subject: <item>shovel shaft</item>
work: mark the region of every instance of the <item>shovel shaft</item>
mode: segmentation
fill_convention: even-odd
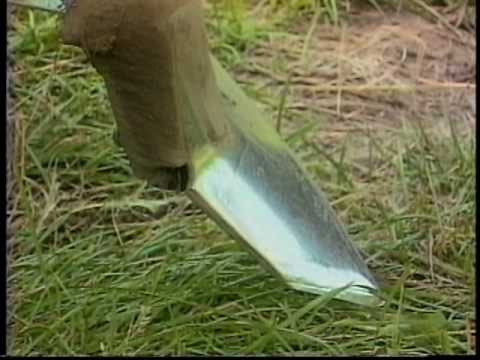
[[[83,0],[77,2],[66,13],[63,31],[63,41],[67,44],[81,47],[88,55],[92,63],[104,79],[118,128],[118,140],[127,153],[135,174],[139,177],[158,185],[165,185],[155,177],[165,168],[177,168],[186,165],[188,161],[188,151],[184,136],[184,128],[175,95],[174,72],[174,44],[172,40],[173,30],[169,23],[176,11],[185,6],[192,6],[196,1],[163,0],[159,1],[137,0]]]
[[[83,0],[73,2],[66,14],[63,35],[64,43],[83,48],[98,71],[104,79],[118,128],[118,140],[127,153],[136,175],[160,187],[170,187],[157,178],[165,173],[163,169],[190,168],[194,144],[209,142],[220,142],[228,137],[226,124],[218,113],[221,106],[209,57],[208,44],[203,22],[202,0]]]

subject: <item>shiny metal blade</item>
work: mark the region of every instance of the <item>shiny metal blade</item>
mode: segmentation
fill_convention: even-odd
[[[378,304],[378,299],[372,292],[378,285],[336,217],[324,195],[314,184],[298,161],[272,127],[267,124],[252,101],[246,97],[241,89],[216,60],[212,58],[213,66],[217,82],[224,99],[226,121],[234,125],[234,130],[237,139],[232,146],[220,148],[206,145],[196,150],[193,159],[195,177],[187,193],[189,197],[214,219],[224,229],[241,242],[293,288],[307,292],[321,294],[337,288],[348,287],[336,297],[360,304]]]

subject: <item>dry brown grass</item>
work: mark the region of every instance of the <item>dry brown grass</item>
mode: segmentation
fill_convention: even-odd
[[[405,120],[422,121],[425,126],[434,125],[440,128],[448,128],[448,119],[457,119],[460,128],[471,130],[474,125],[475,67],[475,38],[473,33],[459,28],[454,32],[440,23],[433,22],[412,13],[394,13],[382,14],[376,11],[363,11],[349,16],[349,23],[337,28],[327,25],[317,25],[304,19],[293,24],[286,30],[288,34],[272,37],[255,48],[247,62],[238,67],[239,78],[246,82],[260,84],[259,89],[278,99],[290,75],[289,94],[286,106],[286,128],[296,128],[299,124],[297,115],[307,109],[315,114],[326,117],[325,128],[332,140],[339,141],[338,136],[349,130],[370,128],[378,131],[399,127]],[[273,108],[279,104],[270,103]],[[287,119],[297,119],[293,123]]]

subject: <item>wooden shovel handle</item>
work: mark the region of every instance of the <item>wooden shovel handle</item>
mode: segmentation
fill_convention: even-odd
[[[65,17],[62,37],[65,44],[79,46],[86,52],[94,66],[104,79],[118,129],[118,140],[130,159],[135,175],[163,188],[176,187],[168,182],[176,181],[178,175],[171,170],[185,167],[189,160],[189,149],[185,134],[185,125],[182,119],[182,107],[177,95],[175,69],[177,65],[175,55],[180,47],[184,48],[192,45],[187,43],[181,44],[176,43],[178,39],[186,39],[172,33],[186,28],[201,33],[195,40],[195,46],[201,54],[193,54],[202,58],[208,58],[208,46],[203,23],[202,0],[73,0],[68,8]],[[175,27],[171,24],[175,17]],[[199,29],[191,29],[195,25]]]

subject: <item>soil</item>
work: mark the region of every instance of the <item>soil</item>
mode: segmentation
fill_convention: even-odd
[[[449,121],[454,120],[460,130],[471,132],[475,126],[476,58],[475,31],[458,27],[454,29],[412,13],[402,12],[382,13],[362,10],[349,16],[348,23],[342,26],[318,25],[312,34],[308,49],[304,51],[304,41],[311,26],[305,19],[292,24],[286,31],[290,35],[273,37],[257,46],[249,55],[247,65],[238,67],[237,78],[243,82],[261,84],[259,88],[278,100],[286,85],[288,76],[291,76],[285,114],[284,132],[294,131],[302,123],[298,119],[307,109],[313,116],[323,120],[322,125],[321,141],[325,143],[341,141],[349,132],[367,129],[377,131],[390,130],[401,127],[404,121],[421,121],[423,125],[444,132],[449,132]],[[273,109],[277,104],[269,104]]]

